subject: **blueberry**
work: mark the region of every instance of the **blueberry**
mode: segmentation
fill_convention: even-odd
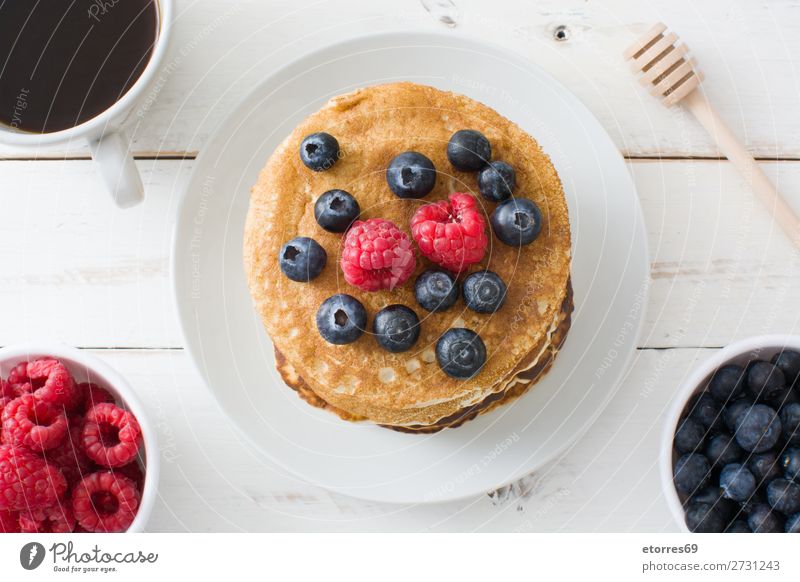
[[[720,475],[720,486],[723,491],[723,495],[725,498],[740,502],[749,499],[756,489],[756,481],[754,476],[744,465],[737,463],[731,463],[724,467]]]
[[[783,520],[767,503],[760,503],[753,507],[748,516],[748,524],[753,532],[758,533],[779,533],[783,531]]]
[[[747,460],[747,466],[756,479],[758,485],[767,484],[772,480],[781,476],[781,470],[779,466],[777,455],[773,452],[769,451],[763,453],[750,455]]]
[[[725,533],[752,533],[748,524],[746,520],[738,519],[732,522],[731,522],[729,526],[725,529]]]
[[[468,308],[479,313],[493,313],[500,309],[505,302],[507,289],[505,284],[497,274],[489,270],[475,272],[466,277],[463,283],[463,294],[465,303]]]
[[[432,312],[442,312],[454,305],[458,298],[459,292],[459,288],[454,276],[444,270],[435,270],[431,269],[424,272],[416,279],[414,288],[416,300],[423,309]]]
[[[309,168],[315,171],[323,171],[328,169],[336,163],[340,155],[340,151],[338,141],[328,133],[322,132],[307,135],[301,143],[300,150],[300,157],[302,162]]]
[[[774,409],[762,404],[755,404],[750,407],[740,414],[736,423],[735,436],[737,442],[744,450],[757,453],[764,452],[776,445],[781,434],[781,423]]]
[[[712,466],[721,467],[735,462],[740,459],[743,453],[742,449],[736,442],[732,435],[726,434],[719,434],[711,438],[706,445],[705,452],[707,458]]]
[[[700,450],[704,442],[706,431],[704,427],[697,421],[690,418],[685,418],[679,425],[674,437],[674,447],[681,453],[688,453]]]
[[[516,184],[515,172],[512,166],[502,161],[492,161],[478,173],[478,186],[481,194],[487,201],[494,202],[500,202],[506,200],[511,196]]]
[[[741,503],[740,502],[741,513],[748,515],[757,507],[762,504],[766,504],[766,498],[764,494],[758,489],[750,498]]]
[[[787,387],[782,390],[773,393],[762,401],[775,410],[780,410],[784,407],[794,403],[800,403],[800,397],[796,390]]]
[[[403,305],[395,304],[383,308],[375,315],[372,328],[379,345],[390,352],[404,352],[411,348],[419,338],[421,326],[416,313],[411,309]]]
[[[713,397],[722,403],[726,403],[735,400],[744,393],[746,386],[745,371],[741,366],[735,365],[726,365],[717,370],[711,379],[708,386],[709,391]]]
[[[756,400],[764,400],[772,397],[786,388],[786,381],[783,373],[779,368],[768,362],[759,360],[753,362],[748,366],[747,375],[747,384],[750,395]]]
[[[699,453],[689,453],[680,457],[675,464],[673,474],[675,487],[681,493],[691,495],[706,485],[710,477],[711,467],[705,456]]]
[[[279,263],[282,271],[289,279],[299,282],[307,282],[317,277],[325,267],[327,260],[327,252],[314,240],[307,237],[296,237],[282,246],[279,255]]]
[[[471,330],[463,328],[453,328],[446,331],[439,339],[436,346],[436,355],[439,365],[446,374],[456,379],[467,379],[476,375],[486,362],[486,348],[480,336]]]
[[[710,432],[716,433],[721,431],[724,423],[722,407],[708,392],[702,392],[691,400],[688,408],[690,409],[689,416],[693,418],[699,422]]]
[[[800,513],[796,513],[787,519],[785,525],[785,533],[800,533]]]
[[[780,412],[780,416],[782,424],[783,434],[784,438],[791,444],[796,445],[800,445],[800,403],[788,403]]]
[[[686,523],[689,530],[696,533],[720,533],[724,531],[726,523],[723,517],[715,507],[706,503],[691,503],[686,510]]]
[[[770,506],[774,509],[786,515],[791,515],[800,511],[800,484],[784,479],[780,478],[770,482],[767,487],[767,499]]]
[[[723,517],[727,519],[733,518],[738,512],[739,508],[738,504],[722,496],[722,488],[715,486],[708,486],[701,490],[696,494],[688,498],[684,505],[687,507],[693,503],[708,503],[718,510]]]
[[[783,453],[780,460],[780,464],[784,471],[784,478],[800,483],[800,448],[796,447],[791,447]]]
[[[497,205],[490,218],[493,231],[500,241],[511,246],[521,246],[529,244],[537,238],[542,228],[542,214],[538,207],[533,201],[523,198],[511,198]]]
[[[314,209],[315,218],[320,226],[324,229],[330,232],[344,232],[360,214],[360,208],[358,203],[352,195],[343,190],[335,189],[327,191],[320,195],[315,204]]]
[[[772,358],[771,362],[782,371],[789,386],[794,385],[800,378],[800,353],[792,350],[783,350]]]
[[[752,406],[753,402],[747,398],[743,398],[729,404],[725,407],[723,415],[724,417],[724,423],[731,431],[735,431],[737,419],[741,414]]]
[[[457,169],[464,171],[475,171],[479,170],[489,162],[491,158],[491,146],[489,140],[481,133],[475,130],[467,129],[458,131],[452,135],[447,146],[447,156],[451,164]]]
[[[316,322],[320,335],[329,343],[340,345],[354,342],[363,334],[367,323],[367,314],[363,305],[355,298],[346,294],[336,294],[325,300],[320,307],[316,315]]]
[[[386,171],[386,179],[389,187],[395,195],[401,198],[420,198],[428,195],[435,186],[436,178],[436,172],[433,162],[421,153],[410,151],[397,155],[390,163]]]

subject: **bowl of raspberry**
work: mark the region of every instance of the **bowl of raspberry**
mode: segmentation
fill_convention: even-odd
[[[159,469],[156,441],[142,405],[125,379],[102,360],[84,351],[60,345],[38,344],[0,348],[0,533],[106,533],[143,531],[154,505]]]
[[[716,353],[691,374],[678,392],[668,414],[662,437],[661,473],[665,496],[675,518],[682,530],[701,533],[800,533],[800,336],[771,335],[749,338],[732,344]]]

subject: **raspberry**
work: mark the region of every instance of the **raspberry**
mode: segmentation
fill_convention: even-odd
[[[379,219],[370,219],[366,221],[356,221],[347,233],[342,254],[341,265],[345,279],[348,283],[366,291],[377,291],[381,289],[393,289],[407,280],[414,270],[416,263],[414,252],[408,236],[390,221]]]
[[[98,464],[107,467],[118,467],[128,464],[136,458],[141,440],[141,429],[135,417],[130,413],[110,403],[100,403],[91,408],[87,414],[86,419],[81,435],[81,441],[88,456]]]
[[[20,533],[19,514],[16,512],[0,511],[0,533]]]
[[[66,479],[70,489],[85,476],[94,471],[96,467],[92,460],[86,454],[81,444],[81,435],[83,420],[79,417],[72,417],[70,421],[69,431],[63,441],[56,447],[44,453],[44,458],[53,465],[59,468]]]
[[[56,504],[66,491],[67,485],[65,478],[59,470],[28,450],[11,445],[0,445],[0,510],[18,511],[36,509],[50,506]]]
[[[463,193],[454,193],[449,195],[449,201],[440,201],[422,206],[415,213],[410,224],[413,237],[423,255],[444,268],[457,273],[464,271],[469,265],[481,261],[489,242],[485,230],[485,220],[477,208],[475,199],[471,195]]]
[[[54,405],[73,406],[77,397],[75,383],[66,367],[57,360],[50,358],[42,358],[29,363],[27,367],[27,374],[34,389],[34,394],[37,399]]]
[[[19,517],[19,525],[21,533],[71,533],[75,526],[75,517],[70,503],[65,503],[21,513]]]
[[[0,399],[7,398],[12,399],[17,396],[16,392],[12,386],[12,385],[8,383],[1,378],[0,379]]]
[[[79,411],[85,414],[91,408],[95,405],[101,403],[114,403],[116,398],[107,390],[94,383],[89,382],[85,382],[77,385],[80,400]]]
[[[77,486],[72,497],[72,505],[75,517],[80,527],[92,532],[104,532],[108,533],[121,532],[127,530],[133,522],[137,512],[140,500],[140,495],[134,482],[124,476],[107,471],[101,471],[87,476]]]
[[[34,395],[26,394],[12,401],[5,406],[2,413],[2,443],[20,446],[25,446],[35,451],[42,451],[51,449],[59,445],[63,441],[68,429],[67,417],[64,412],[42,401],[37,401]]]
[[[123,475],[135,483],[139,491],[141,491],[143,487],[145,477],[141,467],[137,462],[132,462],[127,465],[113,469],[113,473],[116,475]]]

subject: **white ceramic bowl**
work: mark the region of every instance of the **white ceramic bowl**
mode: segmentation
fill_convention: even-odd
[[[56,343],[30,343],[0,348],[0,375],[6,377],[14,366],[21,362],[46,356],[52,356],[65,364],[77,382],[93,382],[107,389],[128,407],[137,419],[143,432],[145,471],[145,479],[140,506],[137,515],[127,532],[142,532],[151,514],[155,500],[159,475],[159,456],[155,432],[149,421],[143,406],[127,381],[117,372],[102,360],[84,351]]]
[[[674,435],[683,410],[693,395],[703,390],[713,374],[717,369],[727,364],[745,365],[749,361],[755,359],[769,360],[777,353],[786,348],[800,351],[800,336],[788,335],[764,335],[741,340],[722,349],[706,360],[692,373],[678,390],[666,417],[662,435],[660,468],[664,494],[673,516],[683,532],[688,532],[682,503],[673,483],[673,466],[676,456],[673,444]]]

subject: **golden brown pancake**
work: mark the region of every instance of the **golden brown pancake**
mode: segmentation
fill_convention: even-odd
[[[493,110],[464,96],[410,83],[397,83],[361,89],[335,98],[300,124],[272,154],[253,189],[245,228],[244,261],[253,301],[275,346],[279,370],[287,383],[313,404],[331,409],[349,420],[366,420],[398,429],[423,432],[454,426],[523,392],[546,372],[568,329],[572,305],[570,287],[570,232],[567,206],[559,179],[550,161],[532,137]],[[487,225],[494,206],[479,196],[475,173],[456,171],[446,158],[446,143],[458,129],[477,129],[491,141],[493,159],[505,161],[515,167],[517,183],[514,195],[534,200],[543,213],[543,229],[534,243],[518,248],[505,245],[492,234],[485,258],[466,273],[488,268],[498,274],[509,288],[504,306],[493,315],[481,314],[466,309],[462,299],[444,313],[427,313],[415,301],[413,287],[415,276],[434,265],[418,253],[416,272],[405,284],[391,291],[365,292],[344,282],[339,263],[343,235],[322,230],[315,221],[313,209],[317,196],[333,188],[347,190],[359,201],[363,218],[389,219],[410,235],[409,220],[419,205],[443,199],[453,192],[471,192],[483,207]],[[415,310],[423,325],[418,343],[405,353],[383,351],[369,332],[350,345],[330,345],[317,333],[315,317],[320,304],[334,293],[348,293],[363,303],[369,315],[368,330],[375,313],[387,305],[401,303]],[[467,381],[449,377],[439,368],[434,351],[437,339],[451,327],[466,327],[479,333],[487,348],[487,360],[481,372]],[[421,152],[432,160],[437,170],[437,184],[423,200],[398,199],[387,186],[384,173],[392,157],[409,150]],[[279,270],[278,253],[284,243],[297,236],[311,236],[327,250],[328,262],[320,276],[307,283],[292,282]],[[306,135],[323,130],[337,138],[344,155],[328,171],[312,172],[299,161],[299,144]]]

